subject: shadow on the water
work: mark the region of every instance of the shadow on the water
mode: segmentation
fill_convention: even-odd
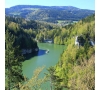
[[[39,49],[39,51],[37,52],[32,52],[34,53],[24,55],[26,61],[27,60],[28,60],[33,57],[38,56],[45,55],[46,54],[46,50]]]

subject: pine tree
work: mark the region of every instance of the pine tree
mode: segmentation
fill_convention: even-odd
[[[5,85],[6,89],[6,90],[10,90],[14,88],[18,89],[18,82],[20,82],[24,80],[22,73],[22,63],[21,62],[23,61],[20,61],[24,59],[21,55],[20,50],[19,52],[19,47],[15,46],[17,47],[14,47],[15,38],[13,34],[12,36],[12,34],[7,31],[9,30],[6,30],[5,39],[5,79],[6,87]]]

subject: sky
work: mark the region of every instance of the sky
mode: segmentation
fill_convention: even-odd
[[[5,7],[7,8],[17,5],[37,5],[50,6],[74,6],[78,8],[85,9],[95,10],[95,0],[5,0]]]

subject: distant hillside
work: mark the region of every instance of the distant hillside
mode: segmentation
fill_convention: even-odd
[[[16,6],[15,6],[8,8],[5,9],[5,14],[8,15],[13,16],[22,17],[28,20],[36,20],[49,22],[56,23],[60,23],[58,22],[63,20],[67,22],[72,21],[77,21],[90,15],[94,14],[96,12],[93,10],[81,9],[71,6],[46,6],[30,5],[18,5]]]

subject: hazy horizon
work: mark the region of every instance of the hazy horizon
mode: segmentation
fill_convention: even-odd
[[[91,2],[90,2],[86,0],[35,0],[37,1],[30,0],[24,1],[26,0],[19,0],[21,1],[17,0],[12,0],[14,1],[10,0],[5,0],[5,8],[9,8],[13,6],[20,5],[33,5],[46,6],[69,6],[78,7],[76,8],[84,9],[95,10],[95,0],[91,0]]]
[[[71,6],[69,5],[68,7],[73,7],[81,9],[82,9],[84,8],[80,8],[75,6]],[[33,6],[48,6],[46,5],[32,5]],[[17,5],[16,5],[9,7],[4,7],[6,8],[10,8],[15,6],[19,6]],[[21,5],[29,5],[27,4],[18,4]],[[67,6],[57,6],[60,7],[65,7]],[[91,9],[86,9],[89,10],[93,10]],[[54,7],[56,7],[55,5]],[[50,5],[50,7],[51,7],[51,6]],[[31,5],[30,5],[30,6],[31,6]]]

